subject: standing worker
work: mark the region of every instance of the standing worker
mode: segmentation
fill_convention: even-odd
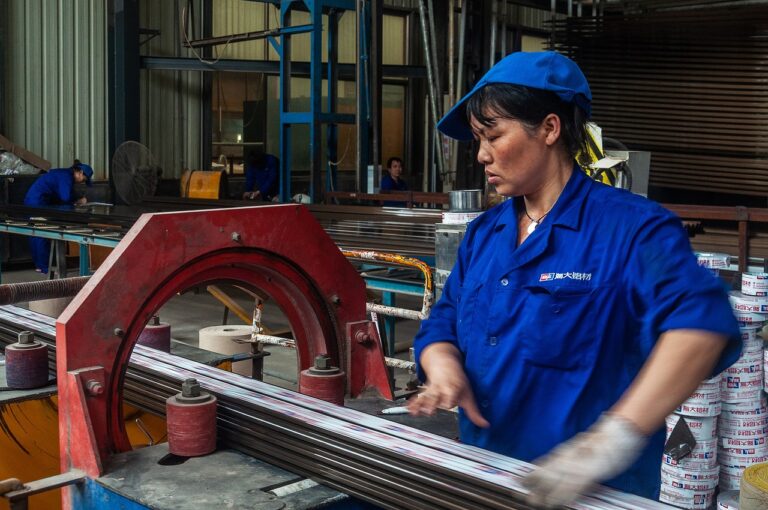
[[[741,345],[739,331],[721,283],[705,269],[698,266],[679,218],[652,201],[590,180],[573,158],[584,143],[592,96],[586,78],[574,62],[555,52],[516,53],[503,58],[437,125],[449,137],[465,141],[474,138],[487,179],[500,195],[512,197],[470,223],[442,297],[421,327],[414,344],[424,391],[409,403],[412,414],[426,414],[460,405],[460,440],[538,465],[524,480],[530,504],[551,509],[569,503],[597,483],[649,498],[658,499],[665,418],[707,377],[726,368],[738,358]]]
[[[403,171],[403,162],[401,158],[397,157],[390,157],[387,162],[387,173],[382,177],[380,189],[382,193],[390,192],[405,191],[409,190],[407,184],[401,176]],[[404,207],[406,202],[398,201],[386,201],[382,204],[385,206],[398,207]]]
[[[260,150],[251,150],[249,153],[245,163],[245,174],[246,178],[245,191],[242,199],[255,200],[271,201],[278,191],[278,183],[279,161],[274,155],[267,154]]]
[[[73,165],[69,168],[60,168],[52,169],[38,177],[26,193],[23,205],[34,207],[67,206],[85,205],[86,201],[86,196],[76,196],[74,185],[85,183],[92,187],[93,168],[75,159]],[[30,241],[33,261],[37,270],[45,275],[49,271],[50,241],[46,239],[33,237]]]

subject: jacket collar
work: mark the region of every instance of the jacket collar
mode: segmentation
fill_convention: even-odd
[[[496,267],[503,268],[503,272],[507,272],[523,265],[538,257],[546,250],[549,244],[552,231],[555,226],[560,226],[574,230],[578,230],[581,224],[582,212],[592,184],[591,180],[581,169],[578,165],[574,165],[574,170],[560,196],[548,216],[549,221],[544,221],[526,240],[523,244],[516,248],[517,244],[517,212],[521,205],[522,197],[516,197],[509,203],[505,204],[505,209],[500,216],[494,229],[501,234],[500,245],[508,247],[510,251],[503,250],[497,253],[497,260],[502,263]]]
[[[573,172],[556,203],[549,214],[549,220],[545,224],[564,226],[577,231],[581,222],[582,211],[590,189],[591,180],[578,165],[574,164]],[[498,231],[509,225],[517,226],[517,211],[522,210],[522,197],[514,197],[499,217],[494,229]]]

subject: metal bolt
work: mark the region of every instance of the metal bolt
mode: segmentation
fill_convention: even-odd
[[[117,327],[118,328],[115,328],[113,332],[115,336],[119,337],[123,337],[125,333],[121,328]]]
[[[186,398],[196,397],[200,396],[201,392],[201,387],[198,381],[194,378],[187,378],[182,384],[182,396]]]
[[[331,368],[331,357],[326,354],[322,354],[315,357],[314,369],[323,370],[327,370]]]
[[[231,236],[232,241],[236,242],[240,242],[241,240],[241,235],[237,232],[233,232]]]
[[[333,294],[330,298],[330,301],[335,305],[341,304],[340,303],[340,299],[338,295],[337,294]]]
[[[154,326],[160,325],[160,321],[159,316],[155,315],[153,315],[151,319],[150,324]]]
[[[34,343],[35,337],[34,338],[34,333],[30,331],[23,331],[18,334],[18,343],[28,345],[26,344],[30,344]]]
[[[367,332],[360,330],[362,331],[358,331],[355,335],[355,339],[358,343],[363,344],[369,343],[372,339],[370,334]]]
[[[88,393],[92,396],[96,396],[100,395],[104,393],[104,389],[102,384],[95,380],[91,379],[86,382],[86,389]]]

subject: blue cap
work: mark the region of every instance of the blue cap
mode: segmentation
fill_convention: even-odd
[[[86,183],[88,186],[92,186],[92,181],[93,171],[92,167],[84,163],[78,163],[72,168],[81,170],[86,178]]]
[[[586,78],[575,62],[557,52],[546,51],[544,52],[518,52],[510,54],[500,61],[485,74],[469,93],[464,96],[438,123],[437,127],[444,135],[459,140],[472,140],[472,132],[465,111],[466,103],[471,96],[488,84],[503,83],[525,86],[554,92],[566,103],[575,103],[585,111],[588,117],[591,113],[591,92]]]

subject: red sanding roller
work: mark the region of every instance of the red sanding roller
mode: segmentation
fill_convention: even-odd
[[[5,349],[6,363],[6,382],[8,387],[16,389],[27,389],[41,387],[47,385],[49,380],[48,371],[48,351],[45,345],[36,341],[32,332],[28,331],[23,331],[18,334],[18,343],[11,344]]]
[[[327,355],[323,354],[316,357],[314,366],[301,372],[299,379],[299,392],[304,394],[339,405],[344,405],[345,387],[345,373],[338,368],[331,366],[331,358]]]
[[[176,455],[190,457],[201,456],[213,452],[216,447],[216,420],[217,398],[209,393],[201,391],[201,386],[195,378],[189,378],[182,385],[182,392],[167,399],[166,404],[166,412],[168,436],[169,452]]]
[[[160,322],[159,316],[154,315],[145,327],[138,339],[139,344],[165,352],[170,353],[171,341],[171,329],[170,324]]]

